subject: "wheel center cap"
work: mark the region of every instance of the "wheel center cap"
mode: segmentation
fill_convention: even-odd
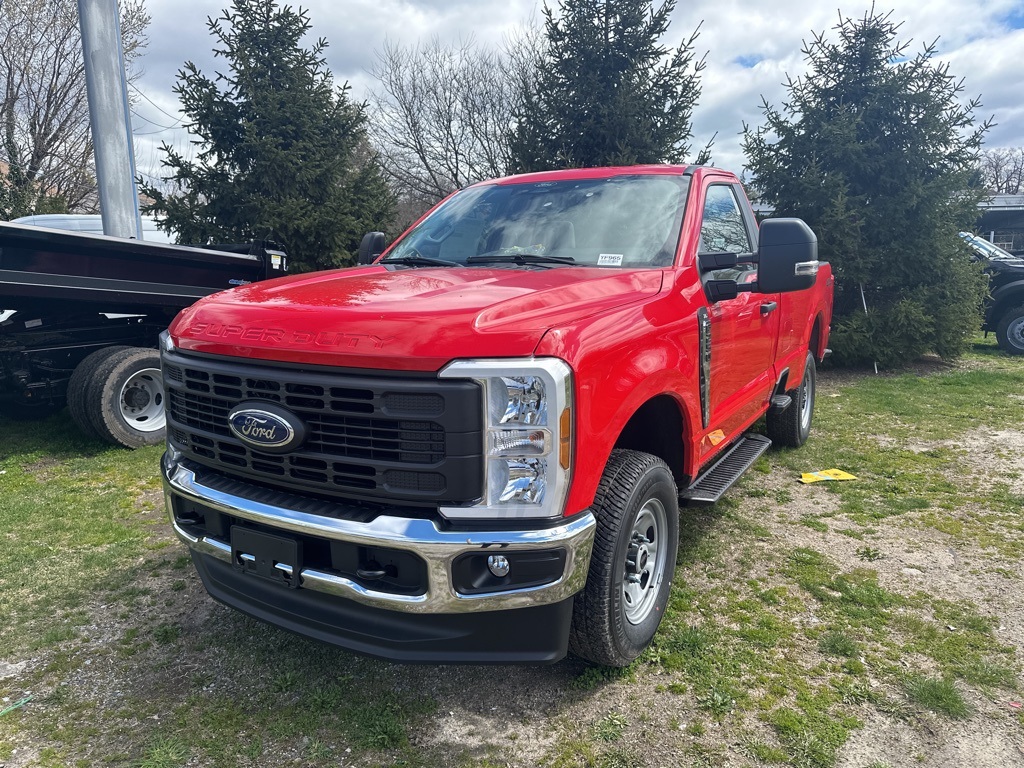
[[[649,556],[648,548],[645,546],[639,550],[637,561],[637,567],[639,572],[644,571],[647,567]]]
[[[627,561],[628,571],[635,576],[643,573],[647,569],[650,557],[648,546],[645,544],[635,544],[631,547]]]
[[[133,388],[126,393],[126,400],[129,407],[136,408],[143,408],[149,404],[151,398],[148,392],[142,389],[137,388]]]

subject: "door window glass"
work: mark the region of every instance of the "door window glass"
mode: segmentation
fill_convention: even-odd
[[[745,254],[753,252],[748,231],[733,188],[727,185],[712,185],[707,189],[704,206],[699,249],[700,253],[722,253]],[[703,280],[731,280],[741,283],[750,282],[756,279],[756,267],[752,264],[740,264],[733,267],[709,271],[703,275]]]
[[[708,188],[704,205],[700,248],[700,252],[748,253],[752,250],[748,232],[732,187],[724,185],[713,185]]]

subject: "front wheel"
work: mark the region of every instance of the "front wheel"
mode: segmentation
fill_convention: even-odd
[[[677,488],[669,468],[657,457],[636,451],[616,450],[612,454],[601,480],[592,509],[598,522],[586,587],[575,598],[570,651],[587,660],[612,667],[624,667],[633,661],[651,642],[663,617],[675,568],[679,533]]]
[[[1024,305],[1009,310],[1001,317],[996,329],[996,337],[998,345],[1007,353],[1017,355],[1024,355]]]
[[[776,444],[794,448],[802,446],[810,435],[816,392],[816,366],[813,354],[808,350],[806,358],[804,374],[798,387],[788,392],[792,399],[791,404],[781,413],[768,412],[766,419],[767,436]]]

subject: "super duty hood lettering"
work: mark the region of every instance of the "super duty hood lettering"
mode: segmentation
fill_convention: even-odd
[[[314,346],[332,348],[340,347],[382,350],[389,341],[393,341],[395,337],[386,337],[369,334],[341,332],[301,330],[290,330],[278,327],[250,326],[199,322],[192,325],[190,331],[194,336],[224,340],[232,340],[244,342]]]

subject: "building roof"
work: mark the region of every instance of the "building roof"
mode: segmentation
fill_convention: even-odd
[[[989,211],[1011,211],[1024,210],[1024,195],[1016,194],[1012,195],[1008,194],[995,194],[990,199],[979,202],[979,208]]]

